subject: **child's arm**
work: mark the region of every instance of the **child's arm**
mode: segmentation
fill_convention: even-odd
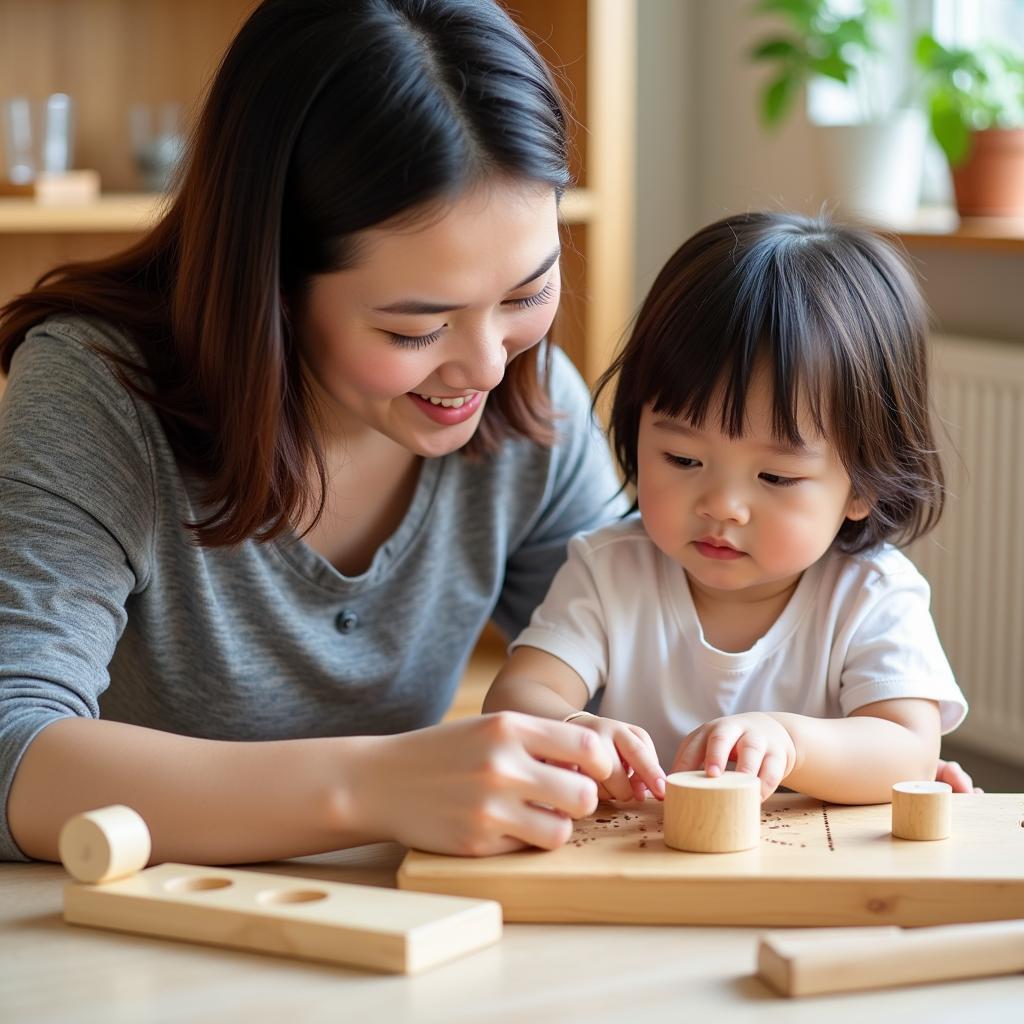
[[[707,723],[687,736],[677,753],[673,770],[692,770],[704,765],[709,775],[718,775],[733,756],[738,770],[757,774],[762,780],[762,796],[767,797],[779,784],[829,802],[855,804],[889,802],[894,782],[934,779],[940,746],[940,720],[938,704],[930,700],[905,698],[876,702],[857,709],[844,719],[821,719],[785,712],[757,712],[730,716]]]
[[[524,645],[515,648],[486,695],[482,709],[484,713],[511,710],[560,720],[584,707],[590,695],[584,682],[577,672],[560,659],[540,649]],[[604,738],[614,753],[615,768],[608,778],[599,781],[599,793],[602,797],[619,800],[644,799],[646,787],[658,798],[664,796],[664,773],[659,764],[653,743],[645,731],[637,726],[581,712],[571,723],[595,731]]]

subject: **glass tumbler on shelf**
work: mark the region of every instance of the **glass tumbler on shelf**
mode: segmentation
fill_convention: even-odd
[[[176,173],[184,151],[184,138],[182,128],[182,104],[175,102],[166,102],[155,106],[143,103],[133,104],[129,110],[129,119],[133,157],[142,187],[148,192],[168,192],[173,186]]]
[[[62,173],[71,169],[73,146],[73,106],[70,97],[62,92],[48,96],[43,102],[35,102],[24,96],[9,97],[4,101],[5,124],[4,150],[6,180],[15,185],[29,185],[42,173]]]

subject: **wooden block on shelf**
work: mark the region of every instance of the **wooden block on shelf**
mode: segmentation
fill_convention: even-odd
[[[0,196],[31,198],[41,205],[82,205],[94,202],[100,194],[100,176],[96,170],[81,169],[58,173],[41,173],[32,182],[25,184],[17,184],[7,181],[0,180]]]

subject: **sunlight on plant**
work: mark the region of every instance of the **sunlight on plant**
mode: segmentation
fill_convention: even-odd
[[[971,131],[993,128],[1024,128],[1024,50],[990,44],[981,45],[971,49],[943,47],[931,34],[921,34],[916,43],[915,60],[924,73],[924,86],[932,131],[952,166],[962,163],[968,155]]]
[[[881,113],[879,99],[872,96],[865,83],[864,69],[873,60],[878,61],[882,54],[879,38],[880,25],[895,18],[893,3],[888,0],[758,0],[752,7],[755,14],[775,15],[788,22],[789,31],[762,39],[751,52],[751,58],[774,65],[774,73],[762,90],[760,111],[762,120],[768,127],[775,127],[785,118],[807,80],[817,75],[833,79],[855,90],[863,119],[867,120]]]

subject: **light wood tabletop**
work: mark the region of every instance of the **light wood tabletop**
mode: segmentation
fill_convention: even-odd
[[[383,1022],[499,1022],[693,1020],[696,1013],[720,1022],[853,1022],[894,1020],[940,1022],[1015,1019],[1024,1003],[1024,975],[790,1001],[777,996],[753,976],[759,929],[644,926],[506,924],[501,943],[415,976],[394,976],[67,925],[61,918],[62,890],[67,877],[59,864],[0,864],[0,1022],[7,1024],[206,1022],[378,1021]],[[391,843],[260,867],[259,870],[324,880],[391,886],[404,851]]]

